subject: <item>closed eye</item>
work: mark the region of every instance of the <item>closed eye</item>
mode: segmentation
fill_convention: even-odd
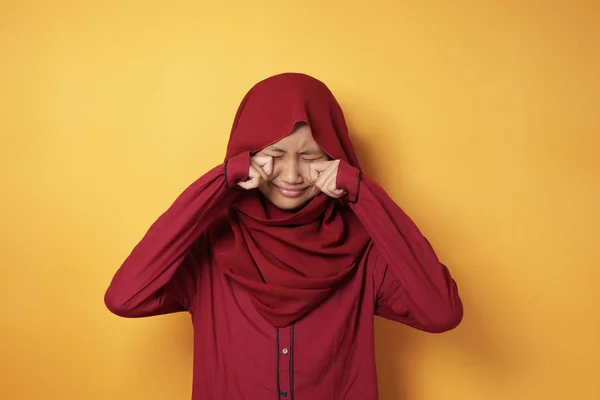
[[[302,158],[301,160],[305,162],[312,162],[317,161],[322,159],[324,157],[319,157],[315,158]]]

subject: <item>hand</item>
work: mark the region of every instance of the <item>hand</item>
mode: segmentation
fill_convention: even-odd
[[[237,184],[241,187],[247,190],[255,189],[259,187],[262,183],[267,181],[273,170],[273,158],[268,156],[255,156],[250,159],[249,179],[244,182],[238,182]]]
[[[336,183],[339,164],[341,160],[334,160],[332,161],[314,162],[309,165],[310,172],[310,177],[316,187],[320,189],[326,195],[333,198],[339,198],[346,194],[345,190],[337,188]]]

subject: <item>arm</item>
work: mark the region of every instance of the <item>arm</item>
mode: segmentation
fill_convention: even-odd
[[[224,209],[232,203],[239,191],[234,189],[236,181],[247,179],[249,168],[249,154],[243,153],[233,158],[228,162],[213,169],[187,187],[166,212],[161,215],[151,226],[140,242],[136,245],[114,276],[104,296],[105,305],[112,313],[124,317],[143,317],[189,310],[195,289],[195,267],[198,250],[202,250],[201,236]],[[192,246],[196,250],[192,253]]]
[[[456,284],[446,267],[438,259],[432,247],[413,222],[379,185],[350,165],[342,162],[339,167],[337,178],[337,186],[348,192],[347,202],[364,227],[374,243],[374,248],[369,260],[370,266],[375,275],[375,280],[381,283],[377,290],[377,312],[380,316],[403,323],[423,331],[439,333],[453,329],[461,322],[463,315],[463,308]]]

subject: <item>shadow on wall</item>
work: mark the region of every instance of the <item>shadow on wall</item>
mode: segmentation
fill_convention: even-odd
[[[490,289],[502,284],[501,268],[491,264],[494,259],[494,252],[481,247],[477,252],[477,261],[470,255],[469,264],[462,264],[461,260],[445,261],[444,254],[439,253],[440,259],[446,264],[457,283],[464,307],[464,317],[461,325],[454,330],[440,335],[434,335],[422,332],[395,322],[377,317],[375,327],[376,353],[380,394],[380,400],[410,399],[410,394],[416,392],[416,386],[422,383],[415,383],[415,366],[420,364],[419,359],[420,350],[437,337],[456,349],[456,361],[469,371],[502,380],[507,382],[522,375],[527,365],[524,354],[508,354],[504,349],[509,348],[511,344],[505,343],[508,331],[513,338],[519,337],[518,327],[505,329],[501,333],[493,328],[496,310],[490,309],[486,310],[486,304],[477,299],[483,298],[478,293],[489,293]],[[436,230],[444,230],[437,236],[453,238],[453,243],[464,250],[472,243],[481,243],[474,235],[463,230],[443,215],[457,215],[450,208],[459,208],[447,199],[439,200],[440,195],[435,195],[420,189],[418,203],[431,214],[431,219],[436,220]],[[403,182],[394,182],[402,175],[402,171],[388,171],[377,165],[381,155],[376,155],[369,144],[376,138],[385,140],[379,133],[371,135],[358,129],[354,129],[348,121],[351,138],[364,171],[375,181],[385,180],[387,184],[392,180],[396,190],[403,186]],[[399,142],[402,135],[397,132],[390,136],[394,142],[394,148],[403,149]],[[480,272],[469,277],[463,272],[475,269]],[[510,296],[509,290],[500,290],[503,299]],[[393,155],[399,160],[403,158],[401,153]],[[370,117],[378,113],[369,110]],[[516,304],[508,299],[504,304]],[[439,208],[442,203],[446,207],[445,211]],[[511,310],[502,310],[507,314]],[[498,271],[489,273],[483,271]]]
[[[415,367],[423,364],[419,360],[421,352],[427,344],[437,340],[443,340],[449,347],[453,347],[452,356],[457,364],[479,376],[492,377],[496,380],[508,383],[523,375],[529,367],[524,354],[508,354],[503,350],[508,345],[500,340],[501,333],[497,333],[489,327],[494,317],[483,310],[481,303],[477,301],[465,284],[459,284],[464,281],[460,275],[453,274],[459,285],[465,309],[463,323],[453,331],[436,335],[428,334],[400,324],[380,318],[376,319],[375,329],[376,353],[380,394],[380,400],[410,400],[410,394],[417,391],[417,386],[422,386],[423,369]],[[518,332],[515,327],[514,335],[518,336]],[[417,372],[420,379],[415,379]],[[511,392],[505,394],[510,398]],[[496,390],[502,391],[503,387]],[[510,390],[509,386],[504,390]]]

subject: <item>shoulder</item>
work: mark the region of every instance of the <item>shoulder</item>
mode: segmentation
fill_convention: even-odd
[[[214,218],[212,222],[207,228],[205,232],[205,236],[210,243],[214,243],[214,242],[219,240],[219,238],[231,232],[231,226],[229,214],[229,210],[228,209],[219,213],[219,215]]]
[[[188,262],[197,266],[205,263],[214,257],[214,248],[231,236],[231,225],[226,215],[222,213],[222,214],[215,218],[209,226],[188,249]]]

